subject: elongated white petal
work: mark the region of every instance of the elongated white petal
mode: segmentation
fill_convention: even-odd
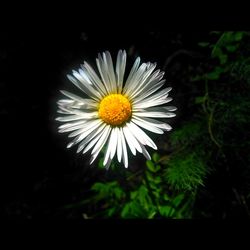
[[[158,128],[155,126],[151,124],[147,123],[146,123],[142,121],[136,117],[135,117],[131,120],[135,123],[141,127],[145,129],[154,133],[161,134],[163,134],[164,133],[162,129]]]
[[[123,82],[125,69],[126,63],[126,52],[121,50],[120,49],[117,56],[116,67],[116,79],[117,83],[118,93],[121,93],[122,89]]]
[[[145,117],[160,118],[168,118],[175,117],[176,115],[176,114],[168,112],[153,112],[147,111],[149,112],[134,112],[134,115],[137,117]]]
[[[113,159],[114,156],[116,151],[117,138],[117,134],[116,130],[119,128],[112,128],[111,133],[107,147],[107,149],[105,155],[103,165],[107,165],[105,164],[107,163],[109,158]]]
[[[131,86],[130,90],[127,93],[133,98],[135,94],[136,95],[139,90],[142,89],[150,78],[151,73],[152,73],[156,66],[156,63],[153,64],[149,63],[146,68],[145,72],[140,76],[140,78],[133,80],[138,83],[131,85]]]
[[[122,141],[121,137],[122,137],[121,133],[122,133],[119,127],[117,131],[118,134],[117,139],[117,156],[118,162],[121,162],[122,154],[123,150],[122,149]]]
[[[144,145],[141,144],[140,147],[141,145],[143,155],[144,155],[147,160],[151,160],[151,156],[150,155],[146,149]]]
[[[100,54],[98,54],[98,58],[96,59],[96,63],[100,74],[103,82],[104,84],[105,90],[106,88],[107,93],[111,93],[111,86],[107,73],[107,69]]]
[[[87,74],[88,73],[90,77],[91,78],[93,83],[99,91],[100,91],[104,94],[105,94],[106,96],[107,92],[104,85],[93,69],[87,62],[84,62],[84,66],[83,64],[82,67],[86,72],[85,74]]]
[[[98,120],[98,123],[93,123],[92,127],[90,124],[88,127],[82,129],[81,133],[76,136],[71,143],[69,143],[67,147],[70,147],[78,143],[84,139],[86,137],[93,131],[101,124],[101,121]]]
[[[111,130],[110,126],[108,126],[106,130],[103,133],[101,137],[92,150],[91,155],[92,153],[91,161],[90,159],[90,164],[94,163],[93,162],[96,158],[106,142],[108,138],[109,134]]]
[[[127,149],[125,140],[122,128],[120,131],[121,133],[119,134],[121,134],[122,150],[122,157],[125,168],[128,168],[128,160]]]
[[[116,80],[115,76],[113,62],[110,54],[107,50],[104,54],[103,52],[103,59],[104,61],[107,65],[107,71],[110,82],[112,92],[118,93],[117,92],[117,87]]]
[[[128,124],[127,122],[127,126],[128,126],[130,130],[137,139],[140,142],[144,145],[147,145],[151,147],[156,150],[157,148],[157,147],[150,137],[141,129],[135,124],[133,122],[129,122]]]
[[[98,104],[94,101],[90,99],[82,98],[74,94],[64,90],[59,91],[64,95],[70,98],[75,101],[82,103],[91,107],[96,107],[97,105]]]
[[[69,115],[67,116],[61,117],[57,117],[55,120],[62,122],[65,122],[79,120],[84,119],[86,119],[80,116],[74,115]]]
[[[137,58],[134,63],[134,65],[133,65],[128,77],[125,84],[123,89],[123,93],[125,93],[125,92],[128,88],[132,78],[134,77],[134,75],[138,68],[140,63],[140,57],[137,57]]]
[[[99,101],[101,99],[101,95],[96,91],[92,88],[90,84],[85,84],[74,78],[70,75],[67,75],[68,79],[77,87],[85,93],[91,98],[97,101]],[[79,77],[80,74],[74,71],[73,75]]]
[[[107,130],[108,126],[106,124],[104,128],[99,134],[100,135],[98,135],[92,140],[87,144],[83,151],[83,154],[87,152],[93,147],[94,147],[101,137],[106,130]]]
[[[98,137],[99,134],[100,136],[103,130],[106,125],[105,124],[101,124],[97,129],[93,129],[95,130],[93,131],[80,143],[78,147],[77,152],[78,153],[83,150],[83,149],[87,143],[88,143],[92,140],[94,140],[94,138]]]
[[[135,123],[141,127],[145,128],[147,128],[142,126],[147,126],[161,129],[162,133],[164,132],[162,130],[170,131],[173,128],[170,125],[161,121],[159,121],[155,119],[144,117],[138,118],[140,117],[135,117],[131,120]]]
[[[137,140],[130,131],[128,127],[125,125],[123,128],[123,130],[125,137],[127,141],[128,142],[129,142],[135,147],[138,152],[142,153],[142,149],[141,149],[140,145]]]
[[[172,98],[168,97],[168,98],[158,100],[154,100],[144,101],[139,104],[137,104],[133,107],[137,108],[141,108],[145,109],[147,108],[156,106],[161,105],[168,103],[172,101]]]

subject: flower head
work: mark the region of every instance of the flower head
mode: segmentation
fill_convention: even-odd
[[[135,61],[126,80],[124,80],[124,76],[126,64],[126,52],[121,50],[118,53],[115,69],[109,52],[104,52],[102,56],[99,54],[96,62],[99,74],[86,62],[82,65],[78,72],[73,70],[73,76],[67,75],[70,81],[82,91],[80,96],[71,93],[67,91],[61,91],[67,98],[58,101],[59,113],[65,115],[55,119],[64,123],[59,128],[59,132],[70,132],[68,136],[75,138],[67,146],[68,148],[79,143],[77,151],[85,153],[90,150],[92,155],[90,164],[96,159],[103,147],[106,147],[103,165],[109,167],[113,158],[116,154],[119,162],[123,161],[124,166],[128,168],[128,157],[127,146],[134,156],[137,151],[141,153],[148,159],[151,159],[145,145],[157,150],[157,147],[150,137],[146,134],[144,130],[159,134],[171,130],[171,126],[161,119],[175,117],[173,112],[177,109],[173,106],[164,106],[173,99],[168,97],[171,87],[160,89],[164,86],[165,80],[163,79],[164,73],[159,70],[155,70],[157,64],[148,62],[140,64],[139,56]]]

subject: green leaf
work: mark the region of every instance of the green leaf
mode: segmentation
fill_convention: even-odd
[[[163,198],[165,201],[169,201],[170,199],[170,197],[165,193],[163,194]]]
[[[147,166],[150,171],[154,172],[154,164],[151,160],[147,160],[146,163]]]
[[[152,158],[155,163],[159,163],[158,162],[160,159],[160,155],[159,154],[155,152],[154,154],[153,152]]]
[[[242,40],[244,33],[245,32],[236,32],[234,36],[235,41],[239,41]]]
[[[112,217],[116,212],[117,208],[116,210],[116,207],[112,207],[108,209],[107,212],[108,217]]]
[[[168,206],[161,206],[159,207],[159,211],[161,216],[169,218],[170,217],[174,214],[175,210],[173,207],[166,205]]]
[[[119,187],[115,187],[113,190],[114,193],[116,198],[119,200],[123,198],[125,195],[124,191]]]
[[[182,194],[180,194],[173,199],[175,200],[172,201],[175,207],[177,208],[180,204],[184,198],[184,194],[180,193]]]
[[[210,80],[218,80],[220,77],[221,73],[225,72],[223,71],[225,70],[221,67],[217,67],[214,69],[215,70],[211,72],[206,75],[207,79]]]
[[[222,65],[226,63],[228,59],[228,55],[224,54],[222,54],[219,56],[220,64],[222,64]]]
[[[148,171],[146,171],[146,176],[149,182],[154,182],[154,178],[152,174],[153,173],[151,173]]]
[[[146,164],[148,168],[151,172],[155,173],[161,169],[161,166],[159,164],[155,165],[152,161],[148,160],[147,159]],[[160,159],[160,156],[157,156],[157,161],[161,160]]]
[[[177,190],[182,190],[195,191],[198,186],[203,185],[203,181],[205,176],[207,172],[207,167],[203,159],[198,154],[194,152],[184,154],[183,153],[177,154],[173,157],[172,157],[168,164],[168,167],[165,171],[164,176],[166,180],[171,186]]]
[[[206,98],[205,96],[200,96],[195,98],[195,102],[196,104],[200,104],[205,102]]]
[[[237,48],[237,46],[235,45],[227,45],[226,48],[229,52],[235,52]]]
[[[103,169],[104,168],[103,163],[104,159],[105,158],[101,157],[98,162],[98,168]]]

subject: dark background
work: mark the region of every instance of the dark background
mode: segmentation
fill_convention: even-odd
[[[167,82],[173,87],[173,94],[179,114],[175,121],[176,126],[183,119],[188,117],[192,111],[188,111],[184,94],[190,91],[185,82],[187,78],[186,68],[190,65],[195,69],[206,56],[196,44],[209,38],[209,32],[138,31],[126,32],[93,31],[89,32],[80,31],[76,32],[64,31],[32,31],[26,32],[0,32],[0,67],[1,71],[0,82],[1,156],[1,173],[0,177],[1,189],[1,199],[3,203],[1,214],[6,218],[16,219],[47,218],[81,218],[80,213],[68,213],[60,209],[65,205],[78,200],[98,177],[95,167],[91,168],[88,164],[89,155],[79,157],[74,150],[66,150],[67,136],[59,135],[56,130],[58,125],[54,120],[56,116],[56,101],[61,97],[59,89],[74,89],[65,76],[73,69],[77,69],[84,59],[94,65],[96,54],[108,49],[114,58],[119,49],[126,49],[129,55],[129,64],[139,55],[143,61],[157,62],[159,68],[165,69]],[[222,217],[222,211],[228,203],[218,202],[214,209],[214,216]],[[214,189],[212,180],[208,188]],[[221,188],[222,196],[225,191]]]

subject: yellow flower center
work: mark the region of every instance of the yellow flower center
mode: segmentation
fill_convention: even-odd
[[[130,102],[126,97],[121,94],[111,94],[102,99],[100,103],[99,108],[99,117],[106,123],[114,126],[118,126],[121,125],[128,120],[131,116],[132,111],[132,107]]]

